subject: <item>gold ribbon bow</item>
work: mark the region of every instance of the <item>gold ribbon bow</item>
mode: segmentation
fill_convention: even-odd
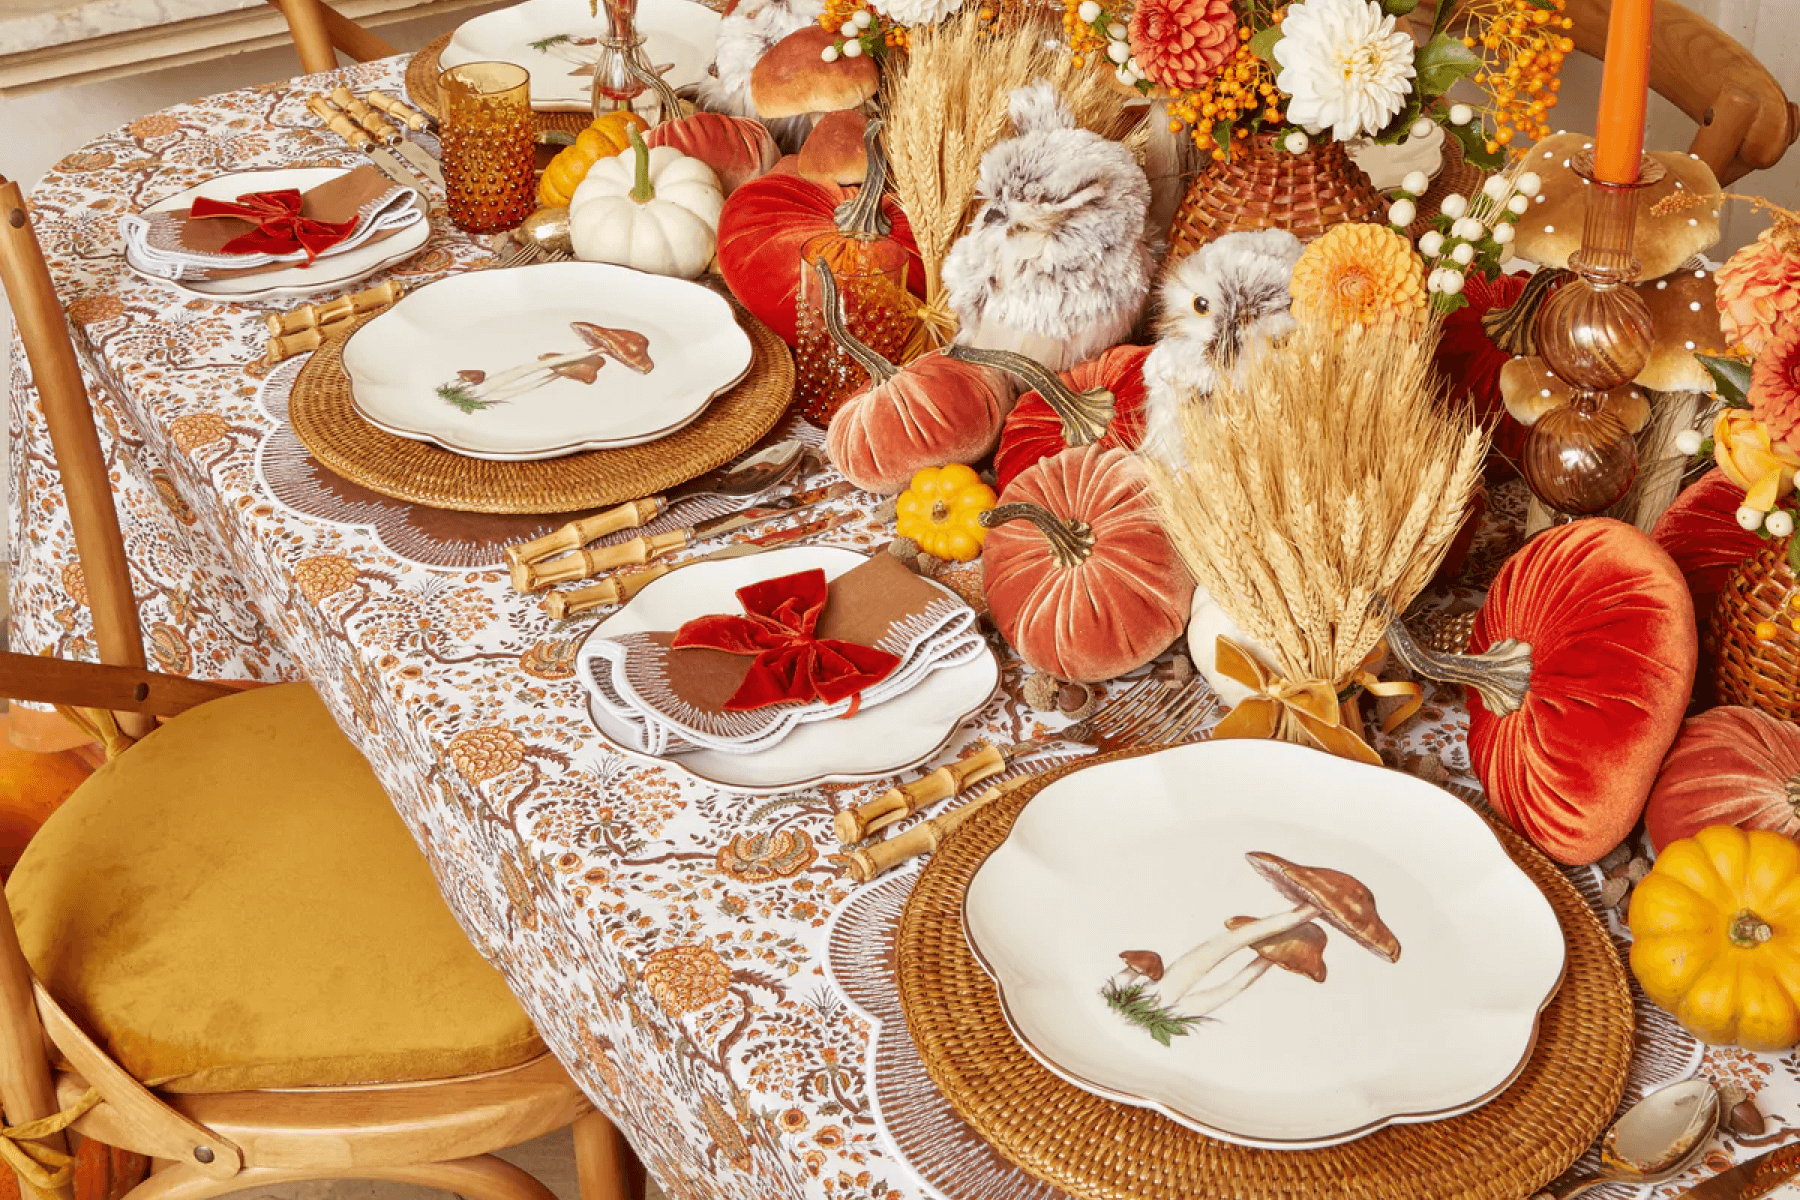
[[[74,1158],[71,1154],[40,1144],[36,1140],[61,1132],[98,1104],[101,1098],[99,1088],[91,1088],[71,1106],[47,1117],[0,1129],[0,1157],[34,1188],[49,1192],[68,1183],[74,1174]]]
[[[1214,730],[1214,738],[1274,738],[1285,722],[1293,724],[1312,744],[1332,754],[1373,765],[1381,766],[1381,759],[1357,732],[1344,725],[1336,687],[1326,681],[1289,681],[1271,672],[1252,652],[1225,635],[1216,638],[1216,668],[1219,673],[1251,689],[1254,694],[1238,704]],[[1380,652],[1379,647],[1353,673],[1352,680],[1377,696],[1407,695],[1410,700],[1382,723],[1387,732],[1415,713],[1422,703],[1422,690],[1416,683],[1382,682],[1367,669]]]

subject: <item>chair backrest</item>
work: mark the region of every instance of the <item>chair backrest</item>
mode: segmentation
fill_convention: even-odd
[[[335,69],[338,64],[336,51],[341,50],[356,61],[369,61],[398,54],[398,50],[360,25],[342,16],[322,0],[266,0],[269,4],[281,11],[288,25],[304,73],[317,73]]]

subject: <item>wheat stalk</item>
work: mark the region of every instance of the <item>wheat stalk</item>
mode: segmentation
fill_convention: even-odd
[[[1007,111],[1013,89],[1044,79],[1055,84],[1080,125],[1110,136],[1124,108],[1124,99],[1101,72],[1074,68],[1069,52],[1051,45],[1036,22],[1017,22],[997,31],[983,28],[978,4],[969,4],[942,24],[913,32],[907,56],[888,72],[884,90],[884,142],[894,187],[911,225],[925,268],[928,303],[941,296],[941,263],[975,211],[980,159],[992,145],[1014,133]]]
[[[1288,680],[1321,680],[1341,687],[1386,634],[1387,612],[1402,612],[1428,583],[1462,524],[1478,480],[1487,439],[1467,410],[1448,403],[1431,362],[1437,331],[1405,326],[1343,334],[1306,324],[1283,347],[1258,354],[1184,417],[1183,440],[1187,466],[1177,473],[1150,461],[1152,487],[1171,538],[1195,577],[1251,639],[1271,651]]]

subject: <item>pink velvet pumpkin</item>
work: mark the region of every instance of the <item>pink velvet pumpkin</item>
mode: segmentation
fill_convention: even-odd
[[[1511,824],[1553,858],[1567,864],[1591,863],[1620,843],[1639,819],[1663,759],[1680,727],[1694,678],[1698,647],[1694,614],[1686,583],[1666,552],[1635,526],[1594,517],[1555,528],[1536,537],[1502,566],[1477,617],[1469,645],[1471,655],[1512,660],[1515,678],[1470,686],[1470,756],[1494,806]],[[1528,647],[1528,669],[1520,674],[1521,647]]]
[[[999,506],[981,518],[990,529],[982,552],[983,589],[994,620],[1005,640],[1033,667],[1066,681],[1095,682],[1111,679],[1151,660],[1183,633],[1195,586],[1158,519],[1139,460],[1132,453],[1096,445],[1062,451],[1023,469],[1001,495]]]
[[[763,124],[756,119],[702,111],[657,125],[646,134],[644,139],[650,147],[666,146],[702,161],[712,168],[720,181],[722,192],[728,196],[740,185],[768,172],[781,156],[774,138]]]
[[[971,464],[991,451],[1014,393],[1003,372],[934,350],[898,368],[850,334],[844,326],[837,299],[838,293],[828,267],[820,262],[822,308],[830,335],[870,374],[870,386],[843,403],[830,420],[825,437],[825,453],[834,467],[860,489],[884,495],[903,491],[918,470],[952,463]]]
[[[1800,837],[1800,727],[1747,707],[1729,706],[1712,709],[1686,721],[1666,757],[1646,807],[1645,818],[1652,845],[1658,853],[1671,842],[1718,824],[1771,831],[1792,838]]]

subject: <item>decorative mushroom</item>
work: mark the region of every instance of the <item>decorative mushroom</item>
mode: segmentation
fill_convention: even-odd
[[[647,374],[655,367],[648,353],[648,340],[643,334],[628,330],[603,327],[589,322],[573,321],[569,326],[586,348],[570,353],[544,353],[534,361],[494,375],[474,370],[457,371],[458,381],[436,389],[440,398],[470,414],[516,398],[562,377],[586,384],[593,384],[610,356],[637,373]]]
[[[862,184],[866,178],[869,160],[865,144],[865,130],[870,120],[860,111],[846,110],[825,115],[808,136],[797,157],[797,170],[802,177],[817,183],[853,186]]]
[[[1574,393],[1572,388],[1552,371],[1543,358],[1522,356],[1506,363],[1500,374],[1501,393],[1508,413],[1523,426],[1531,427],[1550,410],[1568,405]],[[1605,394],[1601,407],[1612,411],[1634,436],[1649,421],[1650,403],[1640,387],[1628,383]]]
[[[1245,990],[1271,968],[1277,966],[1318,983],[1326,981],[1327,969],[1323,956],[1328,936],[1316,923],[1310,922],[1251,945],[1257,958],[1243,967],[1225,983],[1189,991],[1173,1008],[1173,1015],[1185,1018],[1205,1017]],[[1234,931],[1254,923],[1257,919],[1247,916],[1234,916],[1226,921],[1226,929]]]
[[[1300,865],[1270,853],[1255,850],[1245,856],[1253,868],[1296,906],[1289,911],[1241,924],[1200,944],[1170,964],[1154,987],[1163,1007],[1173,1009],[1213,968],[1238,951],[1286,933],[1308,923],[1321,920],[1344,933],[1366,950],[1393,963],[1401,954],[1401,943],[1379,917],[1373,893],[1356,878],[1338,870]]]
[[[1649,361],[1633,382],[1654,391],[1711,393],[1715,385],[1696,355],[1724,355],[1729,349],[1719,318],[1714,274],[1709,268],[1682,269],[1664,278],[1634,285],[1650,311],[1654,341]]]
[[[836,33],[812,24],[793,32],[769,49],[757,62],[751,74],[750,88],[757,115],[765,120],[835,112],[855,108],[874,96],[880,84],[878,67],[868,56],[840,57],[826,62],[821,55],[838,40]]]
[[[1664,168],[1663,178],[1645,188],[1640,195],[1634,251],[1640,262],[1640,280],[1654,280],[1675,271],[1694,256],[1716,244],[1720,237],[1719,213],[1722,201],[1715,198],[1698,208],[1677,212],[1656,213],[1657,202],[1680,191],[1714,198],[1720,189],[1716,177],[1704,162],[1686,153],[1656,152],[1648,156]],[[1516,223],[1515,254],[1545,267],[1567,268],[1569,257],[1581,246],[1588,184],[1573,168],[1574,158],[1592,147],[1593,138],[1579,133],[1558,133],[1539,142],[1524,154],[1523,165],[1540,176],[1542,188]]]

